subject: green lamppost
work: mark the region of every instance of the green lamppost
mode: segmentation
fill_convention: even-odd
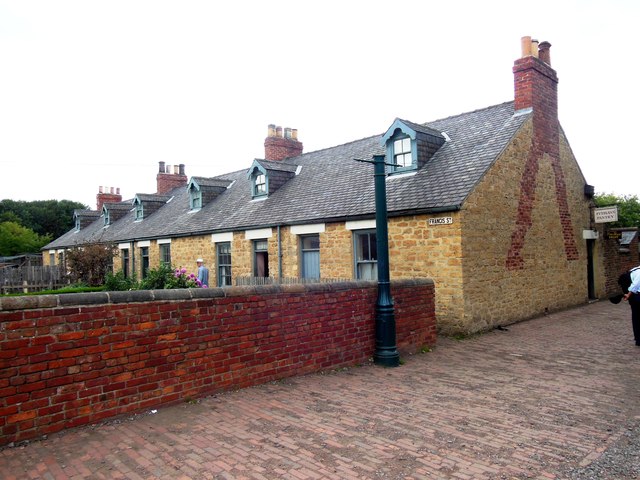
[[[373,155],[373,161],[365,160],[358,160],[374,164],[376,224],[377,265],[378,269],[378,292],[375,310],[375,340],[374,363],[380,365],[388,367],[394,367],[399,365],[399,354],[396,347],[396,329],[394,309],[390,286],[388,237],[387,218],[385,155]]]

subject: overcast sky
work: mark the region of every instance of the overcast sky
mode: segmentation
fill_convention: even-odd
[[[297,129],[305,153],[385,132],[396,117],[421,123],[513,100],[513,63],[520,55],[520,38],[527,35],[551,42],[551,61],[559,76],[559,117],[588,183],[598,192],[640,196],[640,156],[638,148],[640,102],[639,47],[640,2],[636,0],[467,1],[457,0],[424,1],[331,0],[315,1],[81,0],[0,0],[0,199],[28,200],[65,199],[82,202],[95,209],[98,186],[119,187],[125,199],[140,193],[155,193],[158,162],[186,165],[186,176],[212,176],[249,167],[254,158],[263,158],[268,123]]]

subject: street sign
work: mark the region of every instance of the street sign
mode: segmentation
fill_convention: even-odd
[[[614,222],[618,221],[618,211],[617,206],[613,206],[609,207],[596,208],[594,211],[594,219],[595,223],[605,223]]]
[[[449,225],[453,223],[453,218],[451,217],[440,217],[438,218],[431,218],[428,220],[428,224],[431,225]]]

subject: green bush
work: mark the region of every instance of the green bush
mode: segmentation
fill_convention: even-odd
[[[104,290],[109,291],[120,291],[137,290],[139,286],[137,281],[136,281],[135,277],[131,278],[132,277],[126,278],[122,271],[115,274],[110,273],[112,272],[107,272],[104,285]]]
[[[105,290],[112,291],[139,290],[175,289],[182,288],[198,288],[203,286],[194,274],[188,272],[183,268],[174,269],[169,265],[162,265],[155,269],[150,269],[144,278],[138,282],[135,278],[125,278],[121,271],[115,274],[107,273],[104,285]]]
[[[156,289],[179,288],[177,287],[172,287],[171,285],[174,272],[171,266],[166,264],[162,264],[156,269],[149,269],[145,278],[140,281],[140,289],[147,289],[149,290]]]

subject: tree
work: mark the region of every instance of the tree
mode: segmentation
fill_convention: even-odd
[[[73,278],[90,286],[98,286],[103,284],[105,280],[107,272],[109,271],[116,248],[112,245],[108,244],[92,244],[84,246],[72,248],[66,252],[67,265]]]
[[[32,230],[23,226],[18,223],[10,221],[5,221],[0,224],[0,256],[11,256],[24,253],[38,253],[42,247],[51,241],[51,237],[47,236],[40,236]]]
[[[68,231],[74,226],[73,215],[74,210],[79,209],[88,209],[85,205],[78,202],[74,202],[67,200],[56,201],[58,200],[34,201],[29,202],[23,201],[5,200],[0,201],[0,221],[13,221],[22,225],[32,230],[39,235],[49,235],[53,238],[57,238]]]
[[[596,194],[594,197],[594,201],[597,207],[618,206],[618,220],[619,221],[607,224],[613,228],[628,227],[640,227],[640,202],[637,196],[631,195],[616,196],[615,194]]]

